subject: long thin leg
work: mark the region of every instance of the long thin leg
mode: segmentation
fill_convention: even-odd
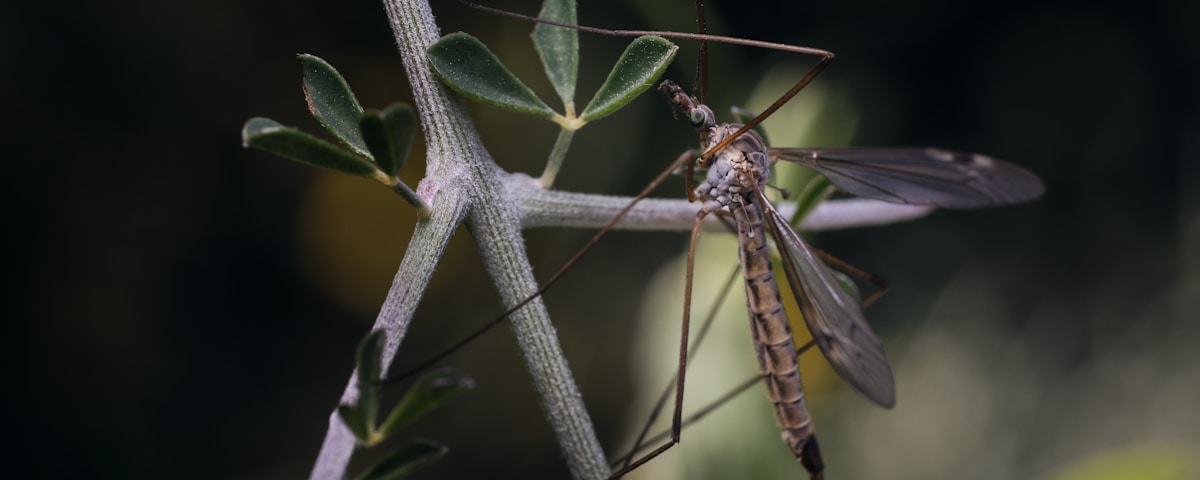
[[[872,284],[877,290],[861,301],[862,308],[866,308],[881,297],[888,289],[886,279],[866,271],[828,253],[814,247],[817,254],[826,262],[837,268]],[[709,402],[682,421],[680,428],[684,428],[700,420],[763,380],[760,374],[747,379],[720,397]],[[632,451],[615,461],[624,461],[639,453],[644,444],[653,444],[659,442],[672,435],[672,431],[663,431],[643,441],[644,429]],[[714,315],[712,311],[697,337],[692,353],[694,354],[706,333]],[[650,421],[654,421],[670,390],[669,384],[656,405]],[[800,356],[815,346],[815,342],[811,340],[797,349],[796,355]],[[716,304],[719,305],[732,285],[730,281],[724,286]],[[733,279],[736,279],[737,269],[735,269]],[[649,428],[649,421],[645,428]]]
[[[754,128],[789,101],[822,72],[835,58],[834,53],[823,50],[811,49],[813,52],[802,52],[819,55],[822,57],[801,79],[771,105],[732,134],[728,136],[703,154],[702,158],[706,159],[729,144],[748,131]]]
[[[818,256],[827,263],[842,271],[850,274],[870,283],[875,287],[875,291],[862,300],[860,304],[864,309],[872,304],[884,295],[888,289],[888,284],[886,279],[866,271],[824,251],[817,248],[813,247]]]
[[[708,78],[707,39],[701,39],[698,43],[698,54],[696,84],[693,89],[693,95],[698,97],[702,103],[707,103]],[[701,34],[707,34],[706,17],[702,0],[695,1],[696,9],[696,16],[698,27],[697,31]]]
[[[652,451],[635,461],[629,462],[609,478],[618,478],[656,457],[678,443],[682,426],[682,411],[687,363],[690,316],[690,311],[694,273],[696,244],[703,219],[708,214],[702,208],[698,213],[692,230],[686,268],[684,298],[684,304],[679,352],[678,374],[676,378],[676,390],[674,410],[672,416],[671,436],[668,440]]]
[[[658,418],[666,404],[670,394],[674,388],[678,372],[669,381],[661,393],[629,452],[611,462],[614,466],[619,464],[624,465],[628,460],[641,451],[646,443],[656,443],[662,440],[663,436],[657,436],[647,442],[646,437],[653,424]],[[740,267],[735,265],[721,289],[702,325],[691,346],[688,355],[693,358],[697,355],[721,307],[727,298],[729,292],[739,277]],[[685,421],[684,426],[689,422]]]
[[[688,352],[688,356],[694,358],[712,327],[717,315],[739,277],[741,270],[740,265],[734,265],[724,284],[718,291],[720,292],[709,309],[706,317]],[[633,445],[627,453],[610,462],[614,467],[618,465],[625,465],[628,460],[638,453],[643,450],[646,442],[645,438],[653,424],[659,417],[674,387],[678,371],[668,381],[635,440]],[[736,228],[726,217],[727,212],[719,210],[715,213],[719,219],[731,233],[736,234]],[[663,435],[658,435],[647,443],[656,443],[662,440]]]
[[[751,388],[755,385],[762,383],[762,375],[757,375],[747,379],[720,397],[711,401],[707,404],[694,412],[682,421],[682,427],[685,428],[700,420],[706,416]],[[657,434],[645,441],[646,444],[652,444],[667,438],[670,433],[669,431],[664,431]],[[815,342],[810,341],[797,349],[797,356],[799,356],[816,346]],[[622,461],[638,452],[631,452],[616,461]]]

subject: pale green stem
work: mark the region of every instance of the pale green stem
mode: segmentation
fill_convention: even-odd
[[[558,172],[561,168],[575,132],[575,129],[563,127],[560,131],[553,148],[550,154],[544,171],[540,178],[541,187],[545,189],[551,188]]]

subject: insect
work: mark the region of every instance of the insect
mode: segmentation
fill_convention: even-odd
[[[813,80],[834,57],[824,50],[713,37],[652,32],[674,37],[719,40],[821,56],[817,64],[772,106],[746,124],[717,124],[712,111],[703,104],[703,79],[700,98],[693,97],[671,81],[664,81],[659,88],[675,108],[700,132],[702,152],[696,162],[688,162],[689,182],[693,168],[707,169],[707,176],[697,189],[688,188],[689,199],[703,200],[691,237],[694,245],[702,219],[713,213],[731,216],[737,227],[752,326],[761,373],[766,380],[785,442],[814,478],[823,476],[824,466],[804,399],[792,336],[782,309],[767,250],[766,233],[771,233],[783,259],[783,267],[816,343],[839,374],[874,403],[890,408],[895,402],[894,383],[881,339],[869,328],[857,300],[845,292],[816,252],[791,227],[787,219],[772,206],[763,192],[773,161],[791,161],[817,170],[838,188],[850,194],[889,202],[939,206],[946,208],[971,208],[1018,203],[1038,197],[1045,188],[1036,176],[1020,167],[981,155],[937,149],[770,149],[752,129]],[[623,466],[616,477],[657,456],[679,441],[689,316],[685,312],[671,439],[646,455]],[[694,250],[689,255],[688,277],[693,276]],[[625,35],[648,33],[603,31],[610,34]],[[690,287],[685,293],[685,305],[690,305]]]
[[[768,230],[775,240],[788,281],[815,342],[838,374],[874,403],[889,409],[895,404],[894,379],[881,341],[866,321],[857,300],[847,293],[824,262],[770,203],[764,192],[770,165],[779,160],[795,162],[818,171],[840,189],[854,195],[897,203],[922,204],[962,209],[1019,203],[1038,197],[1045,189],[1037,176],[1015,165],[981,155],[930,148],[769,149],[755,131],[745,131],[742,124],[717,124],[711,109],[668,79],[658,87],[676,111],[700,132],[703,154],[695,165],[708,171],[706,179],[689,195],[703,201],[692,235],[693,245],[705,215],[728,212],[736,223],[751,326],[759,367],[775,409],[783,440],[814,478],[822,478],[824,467],[806,404],[792,335],[773,274],[765,234]],[[664,451],[678,440],[681,396],[677,394],[671,440],[628,466],[632,468]],[[681,360],[676,390],[682,390],[685,360]],[[689,253],[688,278],[693,277],[694,249]],[[688,328],[685,314],[684,338]]]

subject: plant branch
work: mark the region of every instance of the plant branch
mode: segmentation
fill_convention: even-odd
[[[559,227],[598,228],[603,226],[632,201],[630,197],[625,197],[546,190],[535,187],[537,181],[514,174],[508,184],[511,199],[517,200],[523,207],[522,225],[526,228],[554,226]],[[936,209],[931,206],[898,204],[868,199],[852,198],[824,201],[806,218],[800,229],[806,231],[818,231],[867,226],[876,226],[912,220],[930,213]],[[689,231],[694,224],[698,205],[682,199],[645,199],[633,207],[613,228],[626,230]],[[705,219],[705,229],[726,231],[726,227],[715,216]],[[796,209],[796,202],[781,202],[776,206],[783,215],[790,216]]]
[[[374,328],[387,333],[382,359],[384,374],[399,347],[415,308],[452,233],[464,217],[505,303],[512,306],[524,299],[537,288],[525,251],[520,225],[521,211],[513,202],[506,200],[500,179],[508,175],[499,169],[485,151],[461,101],[438,82],[426,60],[426,51],[440,35],[426,0],[384,0],[385,9],[409,78],[426,139],[427,171],[416,193],[434,212],[428,220],[420,221]],[[569,370],[544,306],[539,298],[511,315],[511,324],[547,416],[574,478],[607,478],[609,470],[581,396]],[[311,479],[344,478],[355,444],[353,437],[334,411]],[[356,374],[352,374],[342,398],[345,403],[358,396]]]
[[[413,314],[439,260],[443,254],[449,239],[466,213],[465,197],[446,195],[434,197],[435,203],[431,204],[432,216],[418,222],[406,253],[403,259],[372,329],[384,331],[386,340],[382,356],[382,367],[385,374],[406,332]],[[310,478],[317,479],[344,478],[352,454],[356,445],[356,439],[335,410],[330,415],[327,433]],[[338,404],[356,404],[359,395],[357,369],[352,374]]]
[[[562,165],[576,129],[563,127],[561,128],[543,173],[540,179],[540,185],[542,189],[546,189],[551,188]]]

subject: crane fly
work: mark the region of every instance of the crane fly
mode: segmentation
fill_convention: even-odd
[[[848,148],[844,149],[768,148],[759,134],[736,123],[718,124],[711,109],[668,79],[657,87],[674,109],[700,133],[702,152],[694,166],[708,171],[705,180],[688,195],[703,202],[692,233],[693,246],[704,216],[725,211],[735,219],[753,341],[761,375],[766,384],[783,440],[814,479],[823,477],[824,466],[805,401],[794,341],[772,269],[765,234],[769,231],[775,241],[789,285],[815,342],[837,374],[873,402],[887,409],[895,405],[894,379],[881,340],[867,322],[857,300],[844,289],[824,262],[772,205],[763,191],[772,164],[779,160],[797,163],[817,171],[845,193],[889,202],[966,209],[1026,202],[1042,194],[1044,186],[1035,174],[1015,165],[982,155],[931,148]],[[681,361],[671,441],[627,466],[626,471],[643,463],[677,442],[685,361]],[[694,248],[689,253],[687,278],[693,277]],[[686,301],[690,305],[690,282]]]

